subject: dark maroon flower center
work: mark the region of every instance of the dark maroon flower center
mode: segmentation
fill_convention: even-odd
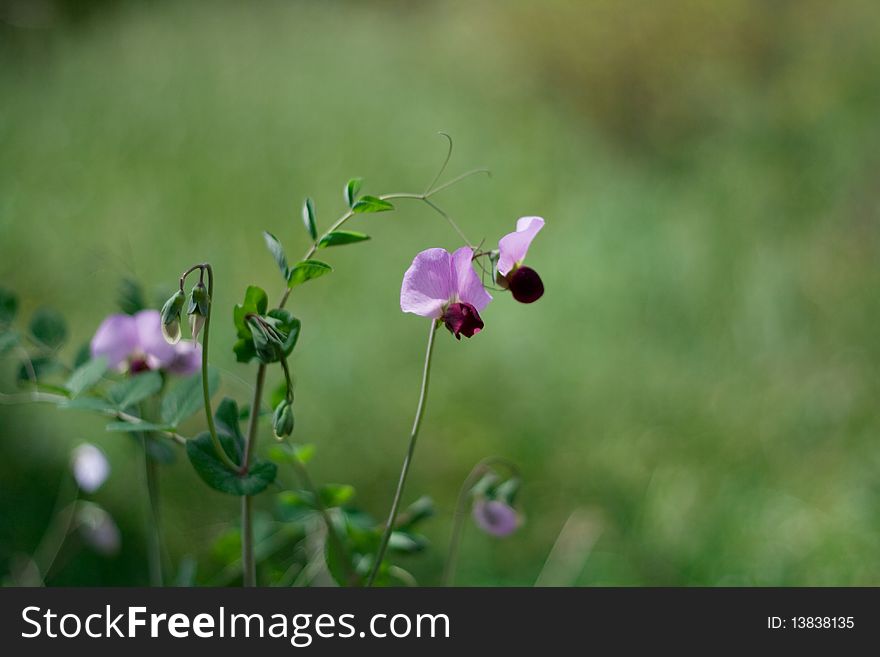
[[[133,358],[130,364],[130,370],[131,374],[136,374],[147,371],[151,369],[146,359],[142,358]]]
[[[461,335],[470,338],[481,330],[484,326],[483,322],[474,306],[467,303],[453,303],[446,310],[443,316],[444,323],[448,330],[459,340]]]
[[[531,303],[538,300],[544,294],[544,286],[538,274],[531,268],[522,266],[515,269],[507,278],[508,287],[515,299],[522,303]]]

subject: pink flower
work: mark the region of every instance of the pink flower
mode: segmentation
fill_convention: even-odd
[[[201,345],[196,342],[182,341],[174,345],[168,344],[162,334],[160,314],[157,310],[143,310],[134,315],[114,314],[106,317],[97,330],[90,344],[92,358],[106,357],[110,368],[123,370],[127,369],[134,373],[145,370],[153,370],[160,369],[172,374],[187,375],[197,372],[201,363]]]
[[[517,222],[517,230],[502,237],[499,242],[499,257],[497,265],[497,270],[504,278],[508,288],[516,300],[525,303],[531,303],[539,299],[544,293],[543,283],[537,273],[531,268],[522,266],[523,261],[534,238],[544,225],[543,218],[535,216],[520,218]]]
[[[484,325],[479,313],[493,298],[486,292],[471,264],[473,253],[469,247],[462,247],[452,254],[441,248],[430,248],[418,254],[404,275],[401,292],[401,311],[443,321],[447,328],[460,340],[460,336],[471,337],[480,331]]]
[[[502,501],[480,498],[475,501],[472,514],[475,522],[479,528],[487,533],[497,537],[506,537],[515,531],[519,525],[519,517],[516,511],[509,505]]]

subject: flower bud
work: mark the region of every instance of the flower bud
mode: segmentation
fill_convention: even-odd
[[[280,357],[283,349],[285,337],[276,327],[277,319],[251,314],[245,320],[250,329],[255,349],[260,360],[265,363],[277,361]]]
[[[165,340],[171,344],[177,344],[181,338],[180,317],[185,300],[185,296],[182,290],[178,290],[175,294],[170,297],[163,306],[161,313],[161,330]]]
[[[499,485],[495,490],[495,498],[509,505],[513,504],[517,494],[521,485],[521,481],[519,477],[512,477]]]
[[[273,429],[276,439],[280,440],[292,434],[294,427],[294,417],[291,404],[287,400],[283,400],[276,408],[273,415]]]
[[[191,329],[193,341],[197,340],[198,336],[203,328],[206,317],[198,313],[193,313],[195,314],[190,315],[189,321]]]
[[[473,519],[479,528],[489,534],[501,538],[512,534],[520,524],[520,519],[515,509],[503,502],[496,500],[489,500],[481,498],[475,501],[472,512]]]
[[[198,282],[193,288],[191,292],[189,306],[187,311],[189,315],[198,314],[205,316],[208,314],[208,306],[210,299],[206,287],[203,282]]]
[[[199,282],[192,289],[187,313],[190,317],[190,324],[192,331],[192,339],[196,340],[201,331],[208,313],[210,299],[204,283]]]
[[[544,293],[544,287],[540,277],[534,270],[529,267],[521,266],[516,268],[507,275],[507,286],[511,292],[515,300],[526,304],[536,302]]]

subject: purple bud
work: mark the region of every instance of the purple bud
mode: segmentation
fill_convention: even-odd
[[[538,274],[532,268],[522,266],[517,268],[507,276],[507,281],[508,287],[515,299],[522,303],[532,303],[538,300],[544,294],[544,286]]]
[[[496,500],[489,500],[482,498],[475,501],[473,508],[473,518],[478,527],[489,534],[498,537],[506,537],[517,529],[519,522],[519,518],[515,510],[506,503]]]
[[[444,323],[448,330],[459,340],[461,335],[469,338],[481,331],[484,326],[483,322],[474,306],[468,303],[460,303],[452,303],[446,310],[443,316]]]

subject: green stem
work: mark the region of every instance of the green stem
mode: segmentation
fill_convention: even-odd
[[[492,465],[499,464],[505,466],[514,475],[518,475],[518,469],[515,464],[501,457],[488,457],[477,463],[465,479],[459,491],[453,518],[453,524],[448,554],[442,578],[442,585],[447,587],[452,585],[456,569],[465,516],[465,507],[471,489],[481,477],[489,471]]]
[[[411,432],[408,450],[404,460],[395,494],[374,564],[367,582],[368,587],[372,585],[380,569],[395,524],[407,477],[412,461],[420,426],[425,410],[435,335],[439,324],[438,320],[432,320],[430,328],[419,398],[413,425]]]
[[[203,329],[202,348],[202,365],[201,369],[203,396],[205,413],[209,431],[216,454],[226,467],[237,473],[240,468],[227,454],[220,441],[215,426],[208,379],[209,345],[209,335],[213,304],[214,286],[214,279],[213,270],[210,264],[204,264],[199,267],[208,273],[208,299],[207,312]]]
[[[58,495],[49,525],[33,555],[33,562],[44,584],[45,584],[72,527],[79,495],[79,489],[72,477],[66,475],[59,487]]]
[[[148,543],[147,547],[149,572],[151,587],[163,587],[162,556],[162,545],[159,509],[159,487],[157,462],[151,458],[147,449],[150,438],[144,433],[142,437],[143,454],[145,462],[145,474],[149,513],[148,518]]]
[[[252,505],[252,497],[247,495],[241,497],[242,564],[243,574],[243,578],[242,582],[244,587],[256,587],[256,575],[253,542]]]
[[[243,496],[241,511],[242,517],[241,530],[243,581],[243,585],[247,587],[256,586],[256,568],[253,545],[252,506],[251,496]],[[258,369],[254,394],[249,417],[241,469],[241,474],[246,474],[250,465],[252,454],[255,448],[261,400],[265,380],[266,368],[265,364],[261,363]]]

